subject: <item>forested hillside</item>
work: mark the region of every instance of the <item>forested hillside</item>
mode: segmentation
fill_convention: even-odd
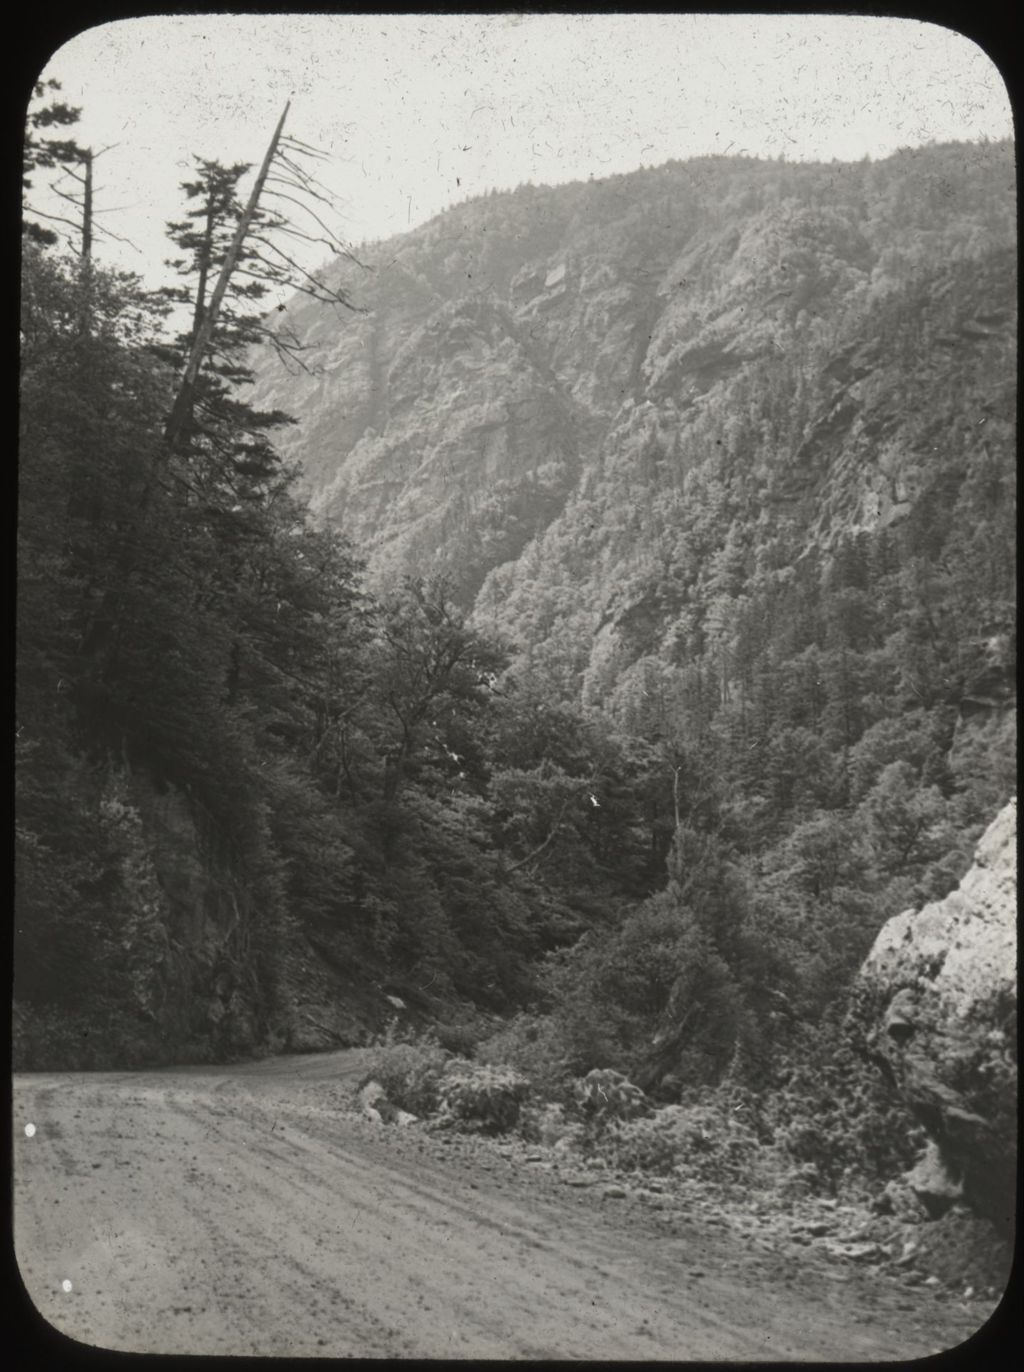
[[[416,232],[360,252],[338,277],[370,313],[339,328],[322,308],[299,304],[293,312],[309,372],[289,377],[270,358],[257,366],[256,398],[290,405],[302,422],[284,438],[314,509],[367,550],[373,585],[444,572],[476,629],[508,644],[512,663],[502,691],[571,714],[614,739],[620,756],[612,773],[550,751],[516,758],[524,786],[552,794],[543,821],[522,838],[543,845],[531,864],[538,875],[566,871],[583,825],[606,824],[631,808],[630,832],[601,850],[624,874],[641,851],[652,894],[609,938],[570,954],[560,994],[588,994],[599,1056],[627,1066],[679,994],[681,920],[726,985],[705,1025],[711,1074],[731,1056],[743,1023],[763,1046],[768,1001],[810,1021],[835,1000],[888,914],[946,892],[966,868],[973,841],[1013,789],[1015,275],[1012,149],[998,144],[910,149],[879,163],[804,165],[710,158],[562,188],[529,188],[460,205]],[[628,939],[659,953],[652,983],[619,985]],[[577,789],[563,810],[555,780]]]
[[[525,702],[496,686],[505,659],[436,589],[412,584],[376,601],[362,591],[356,558],[337,535],[313,527],[264,437],[264,420],[226,408],[200,448],[168,449],[162,430],[172,395],[168,345],[153,337],[150,306],[131,281],[76,269],[31,246],[25,256],[19,557],[17,1007],[27,1060],[85,1062],[216,1053],[319,1038],[301,1025],[311,1000],[328,1036],[354,1021],[357,1038],[389,1008],[377,980],[411,974],[443,1003],[458,996],[501,1007],[530,985],[532,958],[655,879],[642,852],[604,871],[602,838],[627,828],[633,812],[578,826],[577,867],[540,880],[526,861],[539,806],[567,790],[555,777],[537,796],[521,782],[521,763],[548,766],[547,738],[586,772],[616,746],[547,701],[528,717],[534,743],[524,737]]]
[[[165,308],[202,299],[200,210],[176,230],[182,284],[155,298],[133,280],[25,242],[19,559],[16,1051],[27,1067],[157,1061],[362,1041],[399,1005],[467,1051],[490,1032],[493,1054],[547,1080],[614,1067],[662,1102],[727,1081],[764,1093],[766,1130],[786,1119],[794,1154],[833,1185],[843,1168],[910,1159],[912,1137],[854,1061],[840,1027],[850,980],[888,917],[955,888],[979,835],[1014,790],[1014,168],[1011,148],[995,143],[911,149],[880,163],[801,165],[715,157],[557,189],[528,187],[470,202],[330,269],[335,302],[296,297],[285,316],[296,349],[261,347],[257,294],[240,295],[216,365],[201,375],[196,424],[172,444],[164,431],[191,337],[170,337]],[[239,169],[217,169],[226,226]],[[206,164],[189,197],[210,193],[216,164]]]

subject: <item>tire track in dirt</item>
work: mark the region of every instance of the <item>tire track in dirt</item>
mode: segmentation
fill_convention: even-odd
[[[247,1149],[246,1162],[260,1167],[246,1175],[247,1195],[272,1200],[281,1173],[288,1172],[289,1211],[297,1228],[305,1234],[322,1219],[325,1175],[331,1176],[329,1202],[333,1213],[345,1215],[338,1242],[324,1245],[332,1276],[349,1290],[376,1291],[391,1319],[399,1322],[418,1350],[429,1346],[438,1357],[438,1315],[450,1325],[443,1350],[458,1357],[463,1343],[471,1345],[471,1356],[538,1358],[549,1355],[555,1333],[549,1331],[540,1341],[510,1332],[509,1301],[518,1293],[510,1289],[506,1265],[530,1256],[530,1247],[555,1260],[559,1270],[545,1275],[548,1291],[567,1265],[607,1274],[545,1242],[535,1228],[512,1224],[512,1214],[522,1215],[507,1204],[491,1217],[452,1198],[450,1178],[446,1189],[376,1162],[369,1185],[365,1161],[308,1136],[279,1139],[276,1134]],[[587,1334],[588,1344],[619,1352],[617,1330],[601,1312],[594,1313]],[[483,1264],[501,1271],[505,1300],[499,1312],[491,1311],[487,1283],[474,1273]],[[475,1234],[474,1262],[467,1262],[457,1238],[462,1227],[491,1230],[483,1244]],[[524,1329],[536,1324],[536,1277],[532,1273],[526,1298],[518,1303]],[[323,1277],[309,1261],[299,1261],[294,1253],[282,1255],[285,1263],[314,1287]],[[230,1121],[213,1127],[228,1149],[237,1143]],[[260,1234],[251,1228],[245,1251],[260,1253]],[[520,1239],[519,1250],[509,1248],[511,1239]]]

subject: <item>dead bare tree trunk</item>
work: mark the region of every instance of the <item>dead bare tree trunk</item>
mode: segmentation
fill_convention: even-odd
[[[172,445],[177,441],[192,412],[195,383],[201,363],[211,339],[221,304],[244,241],[249,230],[281,136],[290,105],[288,101],[277,125],[236,232],[226,254],[218,280],[194,338],[183,378],[165,429],[165,440]]]
[[[93,154],[91,149],[83,151],[82,158],[84,165],[84,184],[81,256],[84,264],[91,263],[93,228]]]

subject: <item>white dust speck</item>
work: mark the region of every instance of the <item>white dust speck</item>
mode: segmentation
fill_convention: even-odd
[[[61,1284],[63,1291],[67,1293],[71,1292],[73,1288],[72,1282],[68,1279],[64,1279]]]
[[[31,1138],[36,1134],[36,1126],[32,1123],[27,1123],[24,1128],[24,1130],[26,1137]]]

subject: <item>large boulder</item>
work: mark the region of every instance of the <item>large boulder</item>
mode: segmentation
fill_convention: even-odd
[[[870,1053],[929,1134],[929,1148],[907,1180],[932,1214],[937,1216],[956,1201],[967,1203],[1007,1232],[1012,1226],[1015,1204],[1017,1098],[1016,1027],[1016,800],[1003,809],[978,843],[974,864],[956,889],[943,900],[898,915],[886,923],[867,958],[854,989],[852,1018]]]

